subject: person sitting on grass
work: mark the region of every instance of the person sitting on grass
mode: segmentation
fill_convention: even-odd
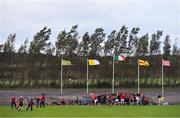
[[[126,96],[125,93],[123,93],[120,98],[121,98],[121,104],[123,104],[124,106]]]
[[[117,97],[115,100],[115,104],[118,105],[119,105],[119,99]]]
[[[158,104],[161,105],[164,103],[164,97],[160,95],[158,95]]]
[[[134,98],[133,94],[130,94],[129,100],[130,104],[130,105],[134,105]]]
[[[63,98],[61,98],[60,101],[61,105],[66,105],[65,99]]]
[[[107,101],[110,108],[113,104],[113,99],[112,95],[108,95],[110,96],[107,96]]]
[[[75,103],[78,105],[80,105],[80,102],[79,97],[76,97]]]
[[[27,100],[28,104],[28,106],[26,110],[27,112],[30,106],[32,112],[33,108],[33,105],[34,103],[32,98]]]
[[[22,96],[20,96],[18,103],[17,111],[18,109],[18,111],[22,111],[23,109],[23,100],[24,100]]]
[[[13,96],[10,98],[11,106],[12,110],[14,105],[15,109],[16,107],[16,100],[15,96]]]
[[[125,96],[126,96],[125,100],[125,104],[128,105],[131,103],[129,102],[130,100],[129,94],[126,93]]]
[[[91,98],[93,101],[93,105],[97,105],[97,101],[98,101],[97,97],[94,93],[91,97]]]

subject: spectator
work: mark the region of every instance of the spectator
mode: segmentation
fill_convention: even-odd
[[[79,97],[77,97],[75,103],[78,105],[80,105]]]
[[[107,101],[110,108],[112,104],[112,99],[110,94],[108,97],[107,95]]]
[[[62,99],[60,99],[61,106],[62,105],[66,105],[66,103],[63,97]]]
[[[158,95],[158,104],[161,105],[164,103],[164,97],[160,95]]]
[[[129,97],[130,101],[129,99],[130,105],[134,105],[134,98],[133,94],[130,94],[130,99]]]
[[[94,99],[94,103],[96,106],[98,101],[97,97]]]
[[[139,105],[140,103],[140,95],[138,94],[137,93],[135,97],[136,101],[136,105]]]
[[[129,99],[129,94],[126,93],[125,96],[126,96],[125,101],[126,105],[127,105],[131,104],[129,102],[130,97]]]
[[[115,104],[118,105],[119,103],[119,101],[118,96],[115,100]]]
[[[141,95],[142,97],[141,96],[142,100],[140,101],[142,101],[142,105],[145,105],[145,95],[143,94]]]
[[[93,101],[93,105],[97,105],[97,101],[98,101],[97,97],[94,93],[91,97],[91,98]]]
[[[124,104],[126,96],[125,97],[125,93],[124,92],[121,96],[121,104]]]

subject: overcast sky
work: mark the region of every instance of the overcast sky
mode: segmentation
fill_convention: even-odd
[[[45,26],[47,26],[52,29],[51,42],[54,43],[59,32],[65,29],[70,29],[72,25],[78,24],[79,26],[78,30],[81,35],[87,31],[93,33],[96,27],[103,27],[108,35],[113,29],[118,30],[122,25],[126,25],[130,29],[137,26],[140,27],[140,31],[139,36],[149,32],[150,35],[158,30],[163,30],[164,34],[162,40],[167,33],[171,36],[171,43],[174,43],[175,38],[180,38],[180,0],[0,0],[0,44],[4,43],[10,33],[16,33],[16,50],[23,42],[27,38],[31,41],[34,35]],[[180,41],[177,41],[177,43],[180,48]]]

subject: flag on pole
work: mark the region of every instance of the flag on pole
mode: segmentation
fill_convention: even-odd
[[[98,60],[94,59],[87,59],[87,81],[86,82],[87,86],[86,91],[87,89],[87,95],[89,92],[89,76],[88,78],[89,74],[89,71],[88,66],[91,65],[89,66],[99,65],[100,63]]]
[[[139,87],[140,83],[140,70],[139,66],[145,66],[145,67],[149,66],[149,65],[148,61],[143,60],[139,59],[138,60],[138,93],[140,93],[140,85]]]
[[[62,62],[62,65],[64,65],[66,66],[71,65],[71,61],[66,60],[62,60],[61,64]]]
[[[167,67],[171,66],[170,63],[170,61],[168,60],[163,60],[162,58],[162,95],[164,92],[164,77],[163,72],[164,74],[163,69],[164,71],[163,66],[169,66]]]
[[[115,55],[115,61],[125,61],[125,56],[119,55]]]
[[[71,65],[71,61],[65,60],[64,61],[61,57],[61,93],[62,95],[63,83],[63,66],[70,66]]]
[[[139,65],[142,66],[149,66],[149,62],[144,60],[139,59]]]
[[[93,59],[89,59],[89,61],[88,59],[89,65],[99,65],[101,63],[97,60]]]
[[[117,55],[113,56],[113,68],[112,81],[112,93],[114,93],[114,87],[115,89],[114,84],[114,66],[115,68],[114,62],[117,61],[125,61],[125,56],[121,55]]]
[[[162,65],[165,66],[171,66],[170,63],[170,61],[166,60],[162,60]]]

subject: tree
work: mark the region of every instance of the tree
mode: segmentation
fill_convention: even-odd
[[[0,46],[0,53],[3,47],[3,44],[1,45]]]
[[[50,43],[52,42],[49,42],[46,47],[45,50],[45,54],[48,55],[53,55],[55,50],[55,47]]]
[[[156,33],[152,34],[152,38],[150,42],[150,53],[151,55],[155,55],[160,54],[160,42],[161,44],[160,39],[163,33],[163,31],[157,31]]]
[[[178,50],[177,43],[178,37],[177,39],[176,37],[175,42],[173,46],[172,55],[179,55],[180,53],[180,47]]]
[[[35,36],[34,34],[34,40],[30,42],[29,53],[35,54],[39,54],[45,51],[45,47],[48,46],[49,42],[47,42],[50,38],[51,33],[51,29],[46,27],[44,27],[41,31],[40,29],[40,33],[39,31]]]
[[[138,43],[138,39],[137,35],[140,29],[141,28],[136,27],[135,29],[135,27],[133,28],[132,29],[129,36],[128,47],[131,52],[133,52],[137,50]]]
[[[107,34],[104,33],[104,29],[102,28],[96,28],[95,32],[93,33],[90,39],[90,56],[94,57],[95,56],[100,56],[101,54],[101,52],[103,48],[101,44],[102,44],[105,39],[105,35]]]
[[[66,38],[68,39],[66,39],[67,41],[68,46],[67,44],[67,50],[66,54],[67,56],[71,56],[75,55],[77,50],[78,44],[78,30],[77,32],[78,25],[76,25],[72,26],[72,27],[69,33],[68,33]]]
[[[52,66],[52,63],[54,63],[52,58],[55,51],[55,47],[50,43],[52,42],[49,42],[46,47],[45,50],[46,59],[44,64],[47,65]]]
[[[74,25],[69,32],[66,32],[65,30],[59,33],[57,39],[56,43],[55,41],[56,51],[56,55],[58,56],[62,55],[67,56],[71,56],[75,54],[77,50],[78,42],[78,30],[77,32],[78,25]]]
[[[170,57],[171,49],[170,40],[170,36],[168,35],[165,37],[163,49],[163,54],[166,59],[169,55]]]
[[[177,55],[177,53],[178,49],[176,44],[173,45],[172,55]]]
[[[89,56],[89,51],[90,51],[89,47],[90,43],[90,36],[87,31],[82,37],[82,41],[79,43],[78,50],[78,55],[81,56]]]
[[[143,35],[143,36],[139,38],[138,44],[136,52],[136,56],[144,56],[148,54],[148,41],[149,39],[148,34],[147,34]]]
[[[104,51],[105,55],[113,55],[114,54],[115,40],[116,36],[116,32],[114,29],[109,36],[108,34],[107,41],[105,42]]]
[[[116,33],[115,44],[115,54],[120,54],[124,52],[124,50],[126,50],[127,41],[128,33],[128,29],[125,25],[123,26],[122,26],[120,30],[118,30],[120,31]]]
[[[67,41],[66,43],[66,41],[67,33],[65,30],[63,31],[58,34],[57,41],[55,42],[56,50],[56,55],[59,56],[65,54],[66,50]]]
[[[14,33],[15,34],[10,34],[7,39],[7,40],[3,46],[2,48],[4,53],[7,54],[15,52],[14,43],[16,39],[14,38],[16,38],[16,34]]]
[[[16,39],[16,34],[14,33],[15,34],[10,34],[7,39],[7,41],[3,44],[1,48],[2,48],[2,50],[3,54],[1,58],[5,63],[10,64],[14,62],[15,62],[15,60],[14,56],[15,50],[14,43]]]
[[[27,53],[27,46],[29,41],[28,40],[27,38],[24,42],[24,44],[20,46],[19,50],[18,48],[18,53],[22,54]]]

